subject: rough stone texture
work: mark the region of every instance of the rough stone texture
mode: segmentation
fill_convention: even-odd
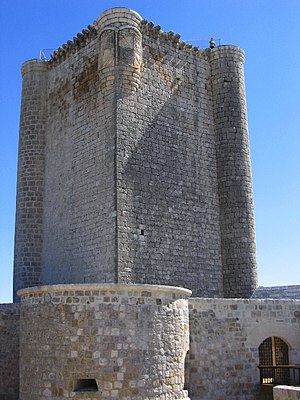
[[[116,282],[116,236],[115,185],[114,178],[116,133],[114,127],[115,114],[113,105],[114,101],[111,84],[102,89],[99,85],[98,56],[98,40],[92,37],[84,46],[80,47],[75,54],[67,58],[49,70],[48,99],[48,111],[45,174],[44,226],[43,266],[42,279],[43,284],[86,282]]]
[[[19,308],[19,304],[0,304],[0,400],[17,400],[19,397],[19,321],[20,315]]]
[[[93,400],[100,399],[119,399],[128,400],[159,399],[164,400],[187,399],[187,392],[184,388],[184,364],[189,345],[188,296],[192,293],[185,289],[164,286],[97,284],[92,285],[63,285],[39,287],[20,291],[22,314],[20,333],[20,399],[25,400],[56,400],[68,398]],[[96,379],[99,391],[75,391],[80,379]]]
[[[119,262],[119,280],[125,282],[133,282],[180,285],[192,289],[194,295],[221,296],[223,292],[222,281],[221,247],[219,221],[219,208],[215,143],[214,137],[210,83],[210,65],[208,60],[198,54],[182,51],[175,47],[173,42],[161,39],[149,34],[143,34],[143,72],[137,92],[118,98],[117,110],[118,114],[117,127],[118,136],[117,149],[118,246]]]
[[[151,283],[183,286],[192,289],[194,296],[219,297],[250,297],[256,285],[255,243],[243,71],[243,51],[233,46],[223,46],[210,50],[196,50],[180,41],[178,35],[163,33],[159,27],[142,20],[138,14],[127,9],[117,8],[103,13],[94,24],[57,50],[49,62],[33,61],[24,64],[23,104],[21,116],[15,259],[15,289],[41,284],[95,282]],[[30,186],[21,185],[24,169],[32,177],[33,195]],[[37,144],[37,150],[31,151],[31,143],[24,140],[32,136]],[[22,154],[30,155],[30,169],[25,162]],[[36,65],[47,67],[47,71],[37,72]],[[35,122],[27,128],[23,122],[31,119]],[[26,202],[35,201],[33,211]]]
[[[43,224],[42,220],[43,208],[44,174],[45,125],[46,119],[45,101],[47,90],[47,66],[45,62],[40,60],[33,60],[23,64],[22,69],[22,75],[23,79],[19,143],[16,215],[15,246],[14,271],[14,301],[17,300],[16,294],[17,290],[23,287],[38,285],[41,281],[42,232]]]
[[[289,346],[290,364],[300,364],[300,321],[299,316],[300,302],[296,300],[268,300],[218,299],[189,299],[190,327],[190,395],[193,400],[235,400],[239,399],[250,400],[256,399],[259,393],[259,372],[257,367],[259,363],[258,348],[262,341],[271,336],[281,337]]]
[[[277,386],[273,388],[273,396],[274,400],[296,400],[300,399],[300,389],[299,387],[281,386]]]
[[[275,299],[300,299],[300,285],[290,285],[288,286],[282,286],[266,287],[260,286],[256,289],[251,297],[251,298],[258,299],[268,299],[266,298]]]
[[[216,135],[217,161],[220,210],[220,228],[221,232],[224,297],[250,297],[256,287],[257,282],[256,269],[256,257],[255,234],[252,183],[249,148],[244,78],[244,53],[241,49],[230,46],[222,46],[213,50],[210,55],[214,116],[214,124]]]

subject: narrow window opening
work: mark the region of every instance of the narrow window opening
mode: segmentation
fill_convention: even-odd
[[[188,350],[185,357],[184,366],[184,385],[183,389],[185,390],[189,390],[190,382],[190,354]]]
[[[141,229],[141,233],[140,233],[143,237],[144,235],[144,229]]]
[[[75,392],[95,392],[99,391],[97,383],[95,379],[78,379],[75,386]]]

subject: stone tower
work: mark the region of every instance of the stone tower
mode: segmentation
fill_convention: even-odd
[[[50,61],[32,60],[22,64],[23,81],[19,152],[14,278],[14,291],[30,286],[76,283],[132,283],[182,286],[192,290],[195,297],[250,297],[256,285],[255,234],[243,68],[244,54],[240,48],[233,46],[221,46],[214,49],[198,50],[180,41],[181,36],[162,32],[160,28],[142,19],[136,12],[123,8],[115,8],[105,12],[94,23],[56,51]]]

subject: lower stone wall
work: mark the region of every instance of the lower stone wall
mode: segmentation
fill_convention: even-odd
[[[189,346],[188,298],[192,292],[186,289],[163,286],[99,284],[85,284],[83,285],[58,285],[24,289],[20,291],[22,315],[20,329],[20,399],[25,400],[57,400],[69,398],[80,400],[117,399],[130,400],[153,399],[160,400],[187,399],[188,394],[184,387],[184,365]]]
[[[276,400],[299,400],[300,398],[300,387],[281,386],[277,386],[273,388],[273,399]]]
[[[282,286],[266,287],[260,286],[256,289],[251,297],[253,299],[300,299],[300,285],[289,285],[287,286]]]
[[[20,315],[19,308],[19,304],[0,304],[0,400],[17,400],[19,397],[19,319]]]
[[[288,344],[290,364],[300,364],[300,300],[217,299],[189,298],[189,323],[188,319],[187,298],[190,292],[184,289],[146,285],[108,285],[65,285],[26,289],[22,291],[22,311],[20,339],[21,396],[22,400],[59,399],[69,398],[84,399],[137,399],[144,398],[167,399],[183,399],[188,397],[187,389],[192,400],[248,400],[267,399],[261,391],[259,379],[259,346],[267,337],[278,336]],[[0,309],[0,400],[17,400],[19,396],[19,334],[20,304],[1,304]],[[300,399],[300,388],[277,386],[274,390],[274,400]],[[89,391],[95,382],[98,386],[94,392]],[[184,377],[184,361],[188,370]],[[190,351],[187,355],[190,332]]]
[[[262,341],[271,336],[278,336],[289,345],[290,364],[300,364],[300,301],[294,300],[211,299],[193,298],[189,300],[190,328],[190,397],[195,400],[253,400],[258,398],[261,389],[258,366],[259,362],[258,348]]]

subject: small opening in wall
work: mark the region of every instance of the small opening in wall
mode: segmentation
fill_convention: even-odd
[[[95,392],[99,391],[97,383],[95,379],[78,379],[75,386],[75,392]]]
[[[190,355],[188,350],[186,353],[186,354],[184,362],[184,390],[189,390],[190,382],[189,378],[190,372]]]
[[[144,229],[141,229],[141,233],[140,233],[143,237],[144,235]]]

